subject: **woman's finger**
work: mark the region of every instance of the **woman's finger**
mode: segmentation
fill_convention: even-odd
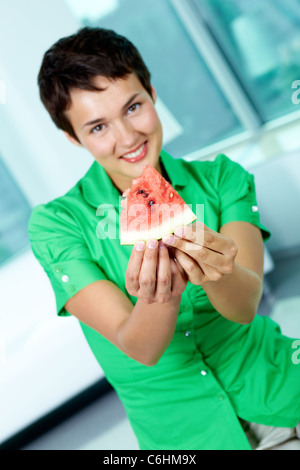
[[[139,275],[139,286],[138,297],[142,299],[145,303],[150,303],[154,302],[156,286],[157,259],[158,245],[157,240],[148,240],[144,253],[142,264]]]
[[[182,294],[186,287],[188,280],[188,279],[184,271],[177,260],[172,257],[170,259],[171,277],[172,281],[171,282],[171,291],[173,296],[177,296]]]
[[[205,275],[202,270],[201,268],[195,260],[191,257],[182,251],[178,249],[174,249],[174,254],[177,260],[181,267],[184,271],[186,276],[191,283],[196,284],[200,284],[205,281]]]
[[[185,271],[189,281],[193,284],[202,285],[209,281],[216,281],[220,279],[222,275],[219,271],[212,267],[204,263],[198,264],[193,258],[189,256],[185,253],[178,249],[175,249],[175,255],[184,270]]]
[[[174,233],[177,238],[184,239],[205,247],[217,252],[225,254],[227,250],[228,246],[228,242],[225,237],[211,229],[204,224],[199,222],[197,222],[191,225],[176,227]]]
[[[216,239],[220,241],[214,244],[214,247],[218,247],[218,243],[220,242],[219,250],[224,250],[224,252],[214,250],[205,246],[187,240],[183,238],[179,238],[173,235],[163,239],[167,245],[176,248],[185,253],[196,261],[199,265],[204,263],[209,267],[213,268],[218,272],[222,274],[231,273],[233,270],[235,257],[237,253],[237,249],[233,241],[216,233]],[[207,268],[209,272],[213,272],[211,269]]]
[[[158,245],[158,250],[157,273],[157,278],[155,298],[157,302],[163,303],[168,301],[171,297],[171,283],[172,279],[171,272],[170,260],[168,250],[165,244],[161,240]]]
[[[145,246],[145,241],[138,241],[135,245],[132,251],[128,264],[126,272],[125,281],[127,290],[130,295],[137,296],[137,293],[140,287],[139,280],[140,272],[143,261]]]
[[[205,247],[186,240],[177,238],[173,236],[173,237],[169,238],[167,244],[171,245],[173,248],[178,249],[183,252],[187,255],[195,260],[198,264],[204,262],[209,265],[217,269],[223,265],[224,261],[224,255],[217,252],[211,250]]]

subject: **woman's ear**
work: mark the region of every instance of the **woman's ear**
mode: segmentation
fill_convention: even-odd
[[[72,136],[68,133],[68,132],[64,131],[63,132],[69,141],[73,144],[77,146],[82,147],[82,144],[79,142]]]
[[[152,85],[151,86],[152,96],[154,104],[156,103],[157,97],[156,91]]]

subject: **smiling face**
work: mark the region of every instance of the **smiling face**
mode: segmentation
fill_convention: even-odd
[[[93,155],[95,159],[106,171],[121,192],[131,186],[131,180],[141,175],[144,167],[148,164],[152,165],[161,173],[159,159],[162,143],[162,127],[154,105],[156,95],[153,88],[153,99],[147,92],[134,73],[125,78],[110,80],[102,76],[95,77],[94,84],[102,91],[94,91],[75,89],[71,92],[71,105],[65,114],[68,118],[80,143],[70,136],[66,134],[72,142],[85,148]]]

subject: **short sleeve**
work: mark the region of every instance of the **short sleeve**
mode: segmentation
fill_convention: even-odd
[[[216,179],[215,183],[218,189],[220,205],[220,228],[228,222],[237,221],[245,221],[253,224],[260,228],[264,242],[270,238],[271,232],[261,223],[259,209],[257,202],[254,175],[245,170],[241,165],[233,161],[223,154],[219,154],[213,162],[213,167],[212,177]]]
[[[68,299],[72,297],[83,288],[96,281],[106,279],[105,275],[98,264],[93,261],[87,245],[71,215],[62,209],[53,207],[50,202],[46,205],[39,205],[34,208],[31,215],[28,226],[29,239],[33,253],[41,265],[48,276],[54,292],[56,301],[57,314],[65,316],[71,315],[65,310],[64,306]]]

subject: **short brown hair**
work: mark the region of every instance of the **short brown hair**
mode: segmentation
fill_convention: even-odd
[[[38,82],[40,93],[40,98],[55,124],[58,128],[67,132],[78,141],[71,124],[66,116],[65,112],[71,104],[70,93],[73,88],[95,91],[99,89],[93,85],[93,78],[100,75],[110,79],[126,78],[130,73],[134,73],[148,93],[152,96],[150,73],[136,47],[126,38],[109,29],[84,27],[74,34],[57,41],[44,55],[38,77]]]

